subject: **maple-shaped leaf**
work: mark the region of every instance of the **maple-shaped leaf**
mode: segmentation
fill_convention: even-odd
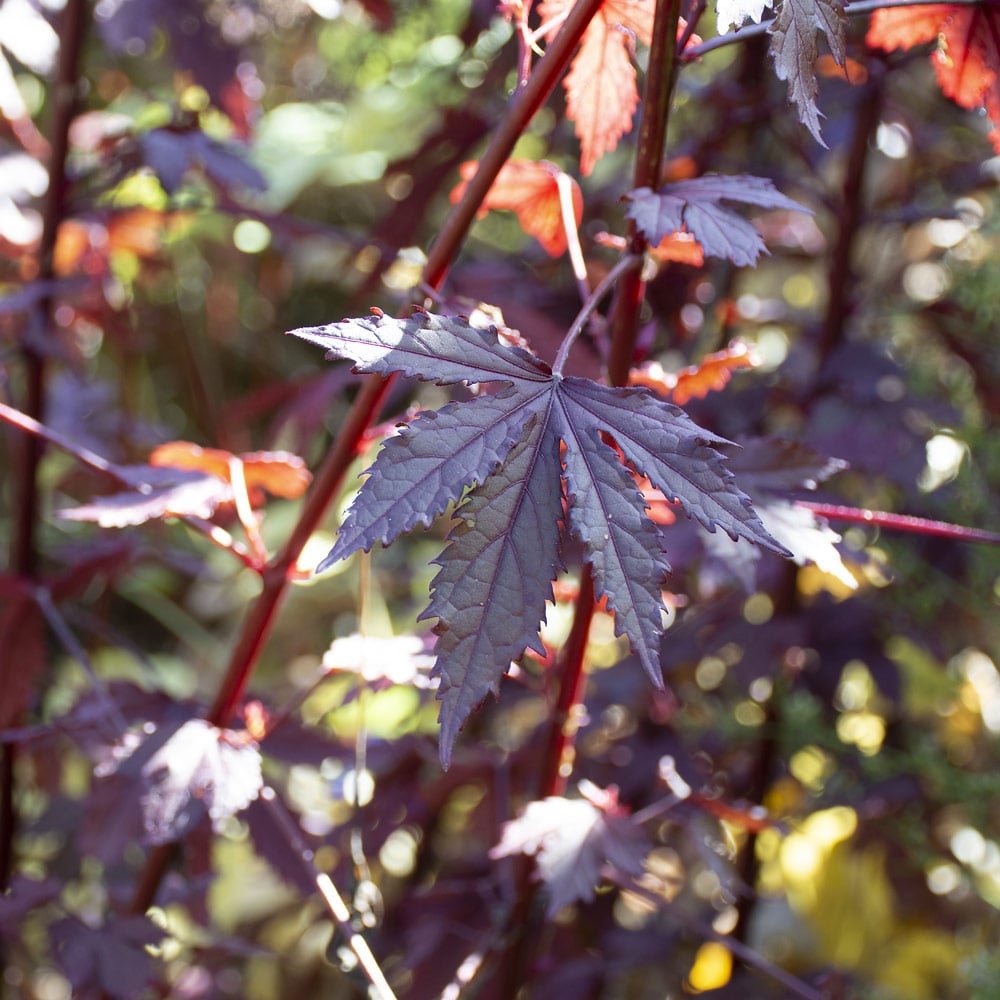
[[[992,2],[967,6],[941,4],[877,11],[873,14],[866,40],[869,45],[886,50],[905,49],[927,42],[937,42],[932,61],[939,84],[944,94],[968,110],[984,107],[994,127],[989,136],[994,148],[1000,153],[1000,11]]]
[[[446,765],[459,727],[489,691],[495,692],[510,663],[530,648],[543,653],[538,633],[561,561],[560,546],[566,506],[570,531],[584,543],[585,559],[594,571],[597,593],[615,615],[617,633],[626,635],[653,681],[662,686],[659,658],[663,581],[669,567],[630,471],[638,472],[710,531],[720,525],[732,538],[742,537],[778,552],[786,552],[766,532],[713,446],[726,442],[695,425],[685,413],[644,388],[614,389],[583,378],[564,377],[525,350],[500,342],[495,331],[477,328],[461,317],[434,316],[419,311],[405,320],[379,315],[290,332],[356,362],[357,370],[385,375],[395,371],[442,383],[507,383],[500,393],[449,404],[435,413],[424,413],[383,446],[347,515],[341,533],[323,566],[429,521],[473,486],[456,511],[458,522],[441,557],[426,615],[438,617],[437,664],[442,727],[441,754]]]
[[[768,252],[763,240],[752,223],[727,206],[726,202],[772,209],[796,210],[812,214],[808,209],[777,191],[769,179],[745,175],[706,175],[665,185],[655,192],[645,187],[629,192],[627,213],[653,245],[678,231],[686,230],[698,240],[706,255],[729,259],[738,266],[754,266],[760,254]]]
[[[769,27],[771,38],[769,49],[776,75],[788,84],[788,98],[797,106],[799,118],[818,142],[824,145],[819,122],[820,114],[816,105],[818,86],[815,68],[818,56],[817,34],[821,32],[825,35],[832,54],[838,64],[844,65],[846,58],[845,30],[847,21],[843,0],[782,0],[775,18]]]
[[[575,130],[581,145],[581,172],[587,177],[601,157],[615,149],[622,136],[630,131],[639,98],[632,56],[635,38],[648,45],[651,39],[656,0],[605,0],[583,35],[579,49],[564,81],[567,103],[567,118],[575,123]],[[538,9],[542,22],[553,24],[549,37],[555,34],[576,0],[543,0]]]
[[[565,906],[575,902],[592,900],[604,864],[609,863],[629,875],[640,876],[650,844],[642,828],[635,824],[618,803],[616,788],[601,789],[586,780],[578,785],[583,798],[575,799],[552,797],[529,803],[518,818],[504,824],[500,842],[489,852],[492,859],[518,854],[535,855],[538,876],[549,891],[548,916],[553,917]]]
[[[583,217],[583,199],[579,184],[550,162],[519,159],[511,159],[504,164],[481,205],[480,216],[491,210],[509,210],[514,212],[522,229],[537,240],[550,256],[559,257],[567,251],[567,239],[560,190],[560,177],[564,178],[562,183],[569,186],[575,227]],[[463,181],[452,190],[449,198],[454,205],[461,199],[469,182],[478,169],[478,161],[465,161],[458,169]]]

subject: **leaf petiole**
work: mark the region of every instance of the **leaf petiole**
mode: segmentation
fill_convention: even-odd
[[[568,331],[562,342],[553,366],[553,374],[557,376],[561,375],[570,350],[587,321],[604,298],[613,288],[621,276],[640,266],[644,258],[636,254],[627,254],[620,259],[589,296]]]

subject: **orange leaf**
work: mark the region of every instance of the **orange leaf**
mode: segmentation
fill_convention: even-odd
[[[581,173],[589,176],[599,158],[615,149],[621,137],[631,130],[633,118],[639,99],[631,53],[635,37],[646,44],[650,43],[654,14],[655,0],[605,0],[598,14],[588,26],[564,83],[567,95],[567,117],[574,122],[581,145]],[[563,16],[576,0],[543,0],[539,8],[543,23],[553,21],[554,25],[549,37],[556,32]]]
[[[674,262],[699,267],[704,264],[704,250],[693,236],[685,232],[676,232],[667,236],[655,247],[650,248],[649,252],[651,257],[661,263]],[[628,242],[622,237],[603,232],[594,235],[594,240],[597,244],[625,252]]]
[[[704,265],[704,252],[702,246],[690,233],[682,232],[676,232],[664,238],[657,246],[650,249],[650,255],[659,262],[675,262],[697,267]]]
[[[896,49],[908,49],[916,45],[936,40],[940,32],[941,26],[953,7],[949,5],[937,4],[933,5],[879,9],[872,15],[866,41],[869,46],[889,51]]]
[[[990,137],[995,149],[1000,153],[1000,10],[985,4],[976,6],[940,5],[877,11],[873,16],[867,39],[869,45],[885,49],[904,48],[936,39],[938,44],[931,58],[942,92],[961,106],[971,110],[984,106],[994,127]]]
[[[667,397],[676,404],[682,406],[692,398],[704,398],[709,392],[722,390],[728,383],[734,370],[756,366],[760,362],[745,343],[735,342],[725,350],[706,356],[698,365],[687,367],[676,375],[665,372],[658,363],[653,362],[632,370],[629,381],[630,385],[643,385]]]
[[[311,476],[302,459],[288,452],[256,452],[240,455],[248,491],[264,489],[273,495],[289,499],[299,497],[310,483]],[[222,449],[205,448],[189,442],[177,441],[166,443],[156,448],[150,456],[149,463],[154,466],[200,471],[230,482],[230,463],[236,456]]]
[[[509,210],[515,213],[523,230],[538,241],[549,255],[557,257],[565,253],[567,246],[559,189],[559,176],[564,173],[552,162],[512,159],[507,162],[499,173],[481,206],[481,214],[490,209]],[[467,161],[458,168],[463,181],[451,192],[450,201],[455,204],[463,195],[468,182],[475,175],[478,165],[477,161]],[[564,174],[571,188],[573,208],[577,226],[583,215],[583,200],[579,185]]]

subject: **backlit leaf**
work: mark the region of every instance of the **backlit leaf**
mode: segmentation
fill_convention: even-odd
[[[203,472],[231,482],[232,461],[238,457],[246,484],[251,493],[260,487],[275,496],[292,499],[301,496],[312,479],[304,461],[298,456],[285,451],[244,453],[238,456],[221,449],[207,448],[185,441],[172,441],[159,446],[150,454],[150,465]]]
[[[744,343],[735,342],[726,349],[706,356],[696,365],[690,366],[675,374],[665,372],[659,362],[649,362],[631,371],[629,381],[630,385],[643,385],[659,393],[681,407],[692,398],[703,398],[711,392],[720,391],[728,384],[734,371],[753,367],[759,363],[750,348]]]
[[[515,213],[523,230],[537,240],[549,255],[557,258],[567,251],[567,240],[559,188],[559,176],[563,176],[570,187],[575,224],[578,225],[583,215],[583,203],[582,194],[576,181],[563,173],[556,165],[546,161],[511,159],[505,163],[482,203],[481,210],[509,210]],[[458,168],[463,181],[452,190],[450,197],[452,203],[458,203],[478,167],[478,161],[467,161]]]
[[[616,148],[620,138],[631,130],[633,117],[639,100],[632,54],[635,38],[648,45],[651,39],[655,0],[605,0],[598,14],[588,26],[564,83],[567,100],[567,117],[574,122],[581,145],[581,171],[585,176],[590,174],[599,158]],[[551,21],[558,24],[575,0],[544,0],[538,7],[543,23]]]
[[[552,918],[565,906],[575,902],[592,900],[605,863],[609,863],[627,874],[639,876],[650,845],[642,828],[633,823],[618,802],[615,789],[602,790],[588,782],[580,782],[580,788],[586,797],[578,799],[552,797],[529,803],[518,818],[504,824],[501,840],[489,854],[495,859],[516,854],[535,855],[538,876],[549,892],[547,915]]]
[[[873,15],[867,38],[868,45],[888,50],[905,49],[930,41],[938,42],[931,59],[943,93],[970,111],[984,106],[994,127],[989,135],[994,147],[1000,153],[1000,10],[991,4],[968,6],[938,4],[918,7],[876,11]]]
[[[782,554],[788,553],[767,533],[714,447],[727,442],[698,427],[681,410],[644,388],[612,389],[586,379],[556,375],[540,360],[457,317],[440,317],[418,312],[407,320],[380,316],[291,332],[357,362],[360,370],[385,374],[396,371],[438,382],[508,382],[503,392],[445,406],[435,414],[424,414],[383,446],[324,565],[430,520],[467,487],[474,486],[455,512],[458,522],[441,557],[426,617],[438,617],[437,670],[440,680],[442,761],[448,763],[456,734],[475,706],[497,688],[511,661],[530,649],[544,654],[538,632],[559,566],[565,504],[571,532],[584,543],[586,560],[593,567],[597,592],[614,612],[619,634],[625,633],[654,682],[662,684],[658,662],[663,584],[668,565],[632,474],[637,472],[711,532],[717,528]]]
[[[160,844],[179,839],[207,814],[217,832],[226,819],[243,809],[256,798],[262,786],[261,759],[256,743],[245,734],[218,728],[201,719],[173,720],[162,727],[128,733],[95,771],[99,777],[110,778],[117,776],[134,782],[142,789],[140,800],[145,840],[149,843]]]
[[[726,202],[769,208],[810,212],[806,208],[777,191],[769,179],[743,175],[707,175],[666,185],[656,192],[644,187],[628,194],[629,206],[625,214],[633,219],[650,242],[655,244],[676,232],[686,230],[698,240],[706,255],[725,258],[740,266],[755,265],[759,256],[767,250],[762,238],[750,222],[725,205]]]

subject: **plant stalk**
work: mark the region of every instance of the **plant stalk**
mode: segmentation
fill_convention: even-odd
[[[655,19],[643,96],[637,155],[633,188],[658,187],[669,120],[672,96],[677,74],[677,38],[681,0],[657,0]],[[619,286],[611,319],[611,343],[607,366],[609,384],[622,387],[627,384],[632,363],[640,310],[645,292],[645,284],[640,271],[632,271],[624,276]],[[630,254],[643,255],[649,245],[633,220],[629,220],[627,237]]]
[[[87,6],[86,0],[68,0],[60,24],[60,49],[51,126],[48,191],[43,211],[43,228],[40,240],[36,281],[49,284],[54,277],[54,254],[59,228],[66,214],[68,195],[69,130],[77,108],[79,66],[85,33]],[[11,554],[11,570],[17,575],[29,579],[35,577],[38,557],[36,542],[37,515],[40,508],[38,472],[44,448],[40,438],[28,434],[17,443],[21,454],[15,468],[15,517]],[[39,421],[44,421],[47,344],[51,322],[52,298],[47,294],[40,297],[29,315],[28,326],[21,348],[25,375],[23,410],[28,416]],[[13,867],[13,843],[17,822],[13,784],[16,746],[5,743],[0,750],[0,892],[8,887]]]

